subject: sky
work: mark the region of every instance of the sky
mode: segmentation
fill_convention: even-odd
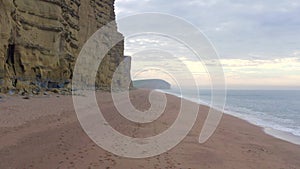
[[[219,55],[228,88],[259,88],[274,89],[272,88],[289,89],[300,88],[300,1],[296,0],[245,0],[241,1],[237,0],[130,0],[116,0],[115,5],[117,18],[120,19],[130,15],[148,12],[159,12],[181,17],[195,26],[205,35],[214,46]],[[176,58],[186,66],[197,80],[199,85],[210,86],[210,78],[204,65],[190,58],[193,54],[183,48],[182,45],[160,37],[154,36],[138,36],[140,37],[127,38],[125,44],[125,55],[131,55],[133,59],[132,66],[132,74],[135,79],[144,78],[154,78],[158,76],[168,79],[173,79],[166,73],[153,70],[150,71],[144,70],[147,66],[158,64],[158,68],[162,66],[171,70],[171,74],[176,73],[180,73],[180,66],[176,67],[176,64],[167,59],[169,55]],[[155,47],[160,48],[162,52],[151,50]],[[140,49],[151,51],[145,53]]]

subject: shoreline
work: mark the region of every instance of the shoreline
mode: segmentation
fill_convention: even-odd
[[[161,90],[156,90],[159,92],[165,93],[179,98],[188,100],[197,104],[205,106],[216,109],[217,110],[223,112],[223,114],[224,114],[235,117],[248,123],[252,125],[254,125],[261,128],[262,131],[271,136],[277,139],[283,140],[296,145],[300,145],[300,136],[296,135],[291,132],[280,130],[270,127],[265,126],[258,124],[255,123],[255,122],[239,116],[233,111],[227,111],[212,107],[209,103],[207,103],[202,100],[198,101],[198,102],[190,98],[186,97],[182,97],[175,93],[168,92]]]
[[[99,147],[83,132],[73,108],[72,96],[59,96],[53,95],[45,98],[31,98],[27,100],[17,97],[8,97],[4,102],[0,102],[0,168],[89,168],[108,168],[112,169],[135,168],[171,168],[186,168],[197,169],[200,165],[202,169],[217,168],[227,169],[238,168],[248,169],[255,168],[287,168],[296,169],[300,164],[300,146],[275,138],[264,133],[260,127],[251,124],[246,121],[225,113],[217,129],[210,139],[203,144],[199,144],[198,139],[202,126],[207,114],[209,107],[198,104],[200,107],[196,123],[186,138],[175,147],[169,151],[161,155],[144,159],[130,159],[116,156],[106,151]],[[102,92],[96,92],[98,101],[105,117],[111,126],[121,133],[130,136],[138,138],[144,138],[159,134],[169,128],[177,117],[176,113],[179,109],[180,98],[171,95],[167,95],[168,103],[166,107],[166,112],[152,124],[139,125],[129,122],[120,115],[113,107],[112,101],[108,93]],[[131,98],[134,105],[137,109],[143,109],[149,107],[148,96],[149,92],[141,90],[132,91]]]
[[[271,128],[263,128],[263,130],[265,133],[270,135],[278,139],[280,139],[286,141],[287,141],[296,145],[300,145],[300,137],[295,135],[291,133],[278,130]]]

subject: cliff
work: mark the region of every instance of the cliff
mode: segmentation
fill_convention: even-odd
[[[171,84],[163,80],[159,79],[146,79],[144,80],[137,80],[133,81],[133,87],[138,88],[157,89],[169,89],[171,88]]]
[[[37,93],[44,89],[58,88],[65,89],[70,87],[73,71],[77,56],[86,40],[97,30],[104,25],[115,20],[114,5],[114,0],[18,0],[0,0],[0,80],[1,92],[6,92],[10,90],[15,90],[16,92]],[[97,87],[103,89],[109,89],[111,84],[111,80],[113,73],[120,62],[126,58],[123,54],[124,46],[123,42],[121,42],[112,48],[103,61],[99,69],[96,82]],[[122,86],[122,81],[130,81],[129,70],[125,70],[123,78],[120,85]],[[110,31],[117,32],[117,27],[115,23]],[[117,36],[122,36],[119,32]]]

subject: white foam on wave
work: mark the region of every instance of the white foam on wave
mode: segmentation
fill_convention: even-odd
[[[300,137],[296,136],[295,135],[288,132],[284,132],[279,130],[276,130],[272,128],[266,128],[264,129],[265,133],[266,133],[273,136],[274,137],[290,142],[294,144],[300,145]]]
[[[240,107],[226,107],[224,111],[219,108],[215,107],[212,108],[222,111],[227,114],[239,118],[257,126],[262,127],[265,133],[277,138],[296,144],[300,144],[300,126],[296,127],[295,126],[297,125],[289,125],[289,127],[288,127],[283,124],[292,124],[294,120],[281,118],[276,117],[264,112],[254,111],[246,108]],[[179,94],[171,92],[172,91],[157,90],[157,91],[175,96],[181,98],[197,103],[203,105],[212,107],[210,103],[200,100],[193,98],[185,97]]]
[[[252,124],[265,128],[269,128],[280,131],[290,133],[296,136],[300,137],[300,127],[296,127],[295,125],[290,125],[294,123],[295,122],[291,119],[285,119],[272,116],[267,113],[254,111],[244,108],[231,108],[233,109],[228,109],[224,111],[225,113],[242,119],[247,121]]]

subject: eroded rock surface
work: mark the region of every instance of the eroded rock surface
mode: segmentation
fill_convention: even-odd
[[[1,92],[7,92],[10,90],[16,90],[16,92],[26,92],[28,93],[37,92],[42,89],[53,88],[60,88],[64,89],[69,88],[72,80],[74,66],[78,55],[83,45],[92,34],[104,25],[115,20],[114,5],[114,0],[0,0],[0,80]],[[112,48],[103,61],[99,69],[96,82],[96,86],[99,88],[109,89],[111,84],[112,75],[119,63],[126,58],[123,54],[124,48],[123,40]],[[123,78],[120,79],[120,85],[126,84],[130,79],[129,70],[124,70]],[[121,33],[117,33],[117,25],[113,23],[110,30],[118,36],[122,37]],[[102,43],[103,46],[109,46],[109,40],[111,37],[103,35],[107,43]]]

